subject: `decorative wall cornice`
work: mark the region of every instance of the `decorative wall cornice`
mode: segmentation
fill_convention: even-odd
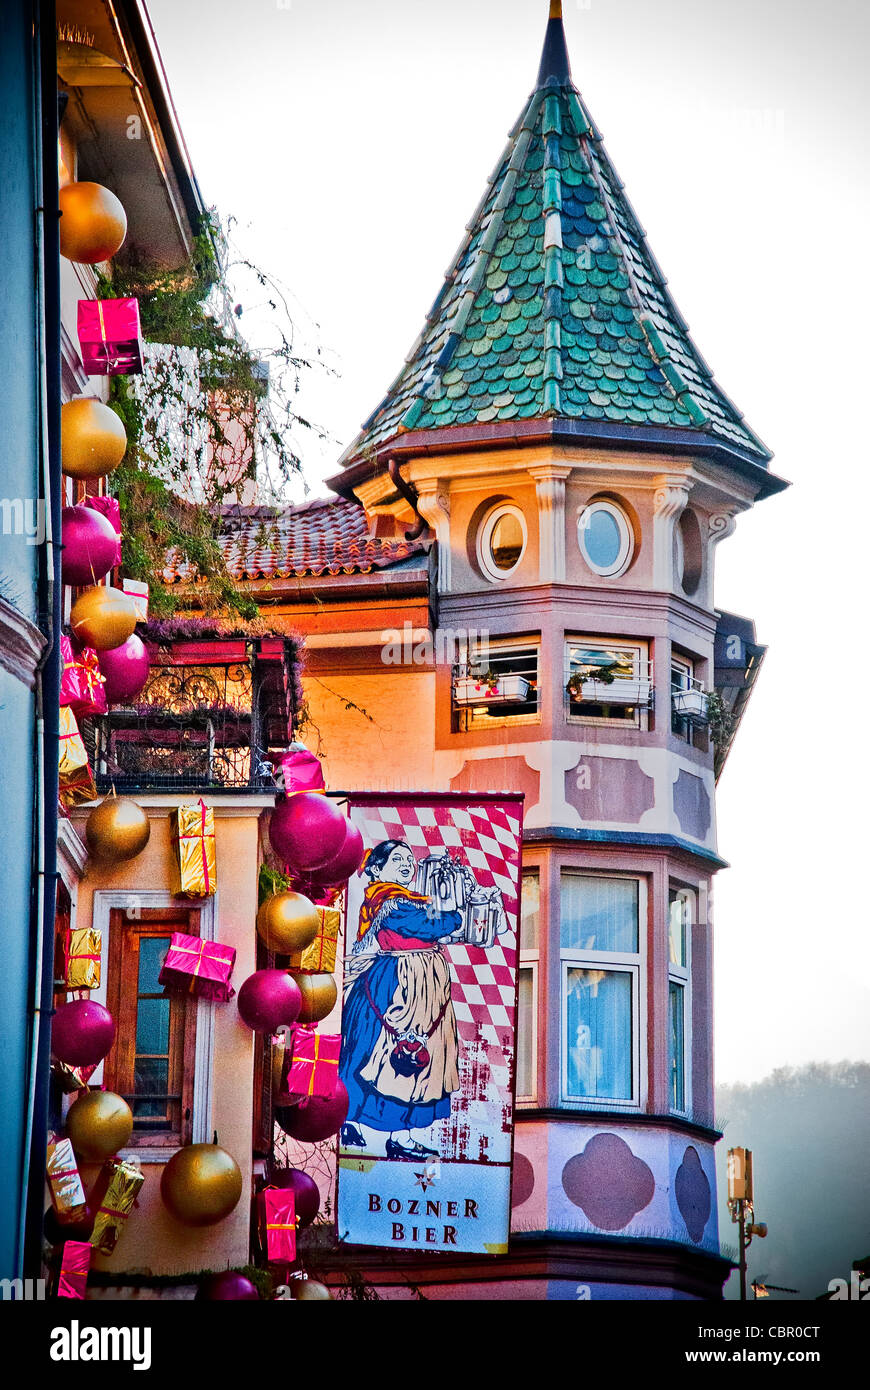
[[[5,600],[0,597],[0,666],[32,690],[35,686],[37,665],[46,645],[46,639],[39,629]]]

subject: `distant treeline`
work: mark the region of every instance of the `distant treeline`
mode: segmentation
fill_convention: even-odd
[[[717,1150],[721,1243],[736,1248],[738,1232],[727,1211],[726,1160],[728,1148],[740,1146],[753,1150],[756,1220],[769,1224],[768,1238],[754,1240],[749,1250],[748,1279],[799,1289],[799,1299],[814,1299],[826,1293],[831,1279],[848,1277],[853,1264],[870,1253],[870,1062],[813,1063],[797,1069],[780,1068],[758,1083],[718,1086],[716,1096],[718,1122],[725,1134]],[[728,1298],[737,1297],[737,1278],[733,1274],[725,1290]],[[783,1299],[795,1296],[770,1294]]]

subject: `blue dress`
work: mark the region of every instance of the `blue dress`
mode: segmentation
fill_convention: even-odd
[[[378,952],[354,957],[347,963],[339,1074],[349,1094],[348,1122],[359,1122],[380,1131],[392,1132],[425,1127],[450,1116],[450,1093],[458,1089],[458,1037],[450,995],[449,966],[437,943],[457,930],[462,919],[458,912],[433,912],[424,905],[401,894],[389,898],[375,917],[370,930],[379,947]],[[397,1073],[390,1062],[396,1032],[412,1030],[424,1038],[431,1060],[415,1077]]]

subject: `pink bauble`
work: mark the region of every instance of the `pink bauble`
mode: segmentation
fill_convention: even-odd
[[[278,1170],[271,1175],[271,1185],[285,1190],[292,1189],[295,1197],[295,1211],[300,1227],[305,1227],[314,1221],[319,1211],[320,1203],[320,1195],[317,1183],[307,1173],[298,1169],[291,1168]]]
[[[317,869],[335,856],[344,842],[347,821],[345,816],[325,795],[316,793],[300,793],[276,805],[271,817],[269,833],[272,846],[284,864],[296,870],[309,871]]]
[[[197,1292],[195,1301],[259,1301],[259,1295],[255,1285],[244,1275],[234,1270],[206,1276],[202,1281]]]
[[[288,971],[277,969],[263,969],[248,977],[240,988],[237,1000],[240,1017],[253,1031],[271,1034],[284,1025],[292,1025],[298,1017],[302,1004],[302,996],[296,981]]]
[[[118,535],[110,521],[94,509],[78,504],[62,510],[62,579],[64,584],[75,586],[93,585],[109,573],[116,561],[118,545]]]
[[[140,637],[134,632],[121,646],[99,652],[98,657],[99,667],[105,679],[105,691],[107,702],[111,705],[131,699],[140,693],[148,678],[150,663],[148,652]]]
[[[302,1142],[314,1143],[324,1140],[338,1133],[347,1116],[349,1105],[348,1093],[343,1083],[338,1079],[335,1095],[330,1098],[308,1097],[294,1106],[278,1107],[275,1112],[278,1123],[287,1135]]]
[[[104,1059],[111,1047],[115,1036],[115,1024],[111,1014],[103,1005],[91,1000],[75,1000],[58,1007],[52,1021],[51,1052],[58,1060],[73,1066],[95,1065]]]
[[[345,817],[346,832],[344,842],[336,856],[317,870],[317,878],[322,883],[332,885],[344,884],[359,869],[365,852],[363,839],[361,833],[349,818]]]

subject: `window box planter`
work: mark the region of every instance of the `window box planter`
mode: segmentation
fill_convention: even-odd
[[[673,689],[672,694],[673,711],[676,715],[693,723],[706,725],[709,721],[707,693],[699,688],[692,687],[687,689]]]
[[[599,704],[632,706],[637,705],[645,706],[649,704],[651,687],[649,679],[640,677],[616,678],[609,682],[587,677],[579,684],[576,680],[569,684],[568,689],[569,697],[578,702]]]
[[[527,700],[530,688],[530,682],[520,675],[506,675],[497,678],[494,682],[487,682],[473,676],[457,678],[454,683],[454,697],[456,704],[462,706],[498,703],[519,703]]]

